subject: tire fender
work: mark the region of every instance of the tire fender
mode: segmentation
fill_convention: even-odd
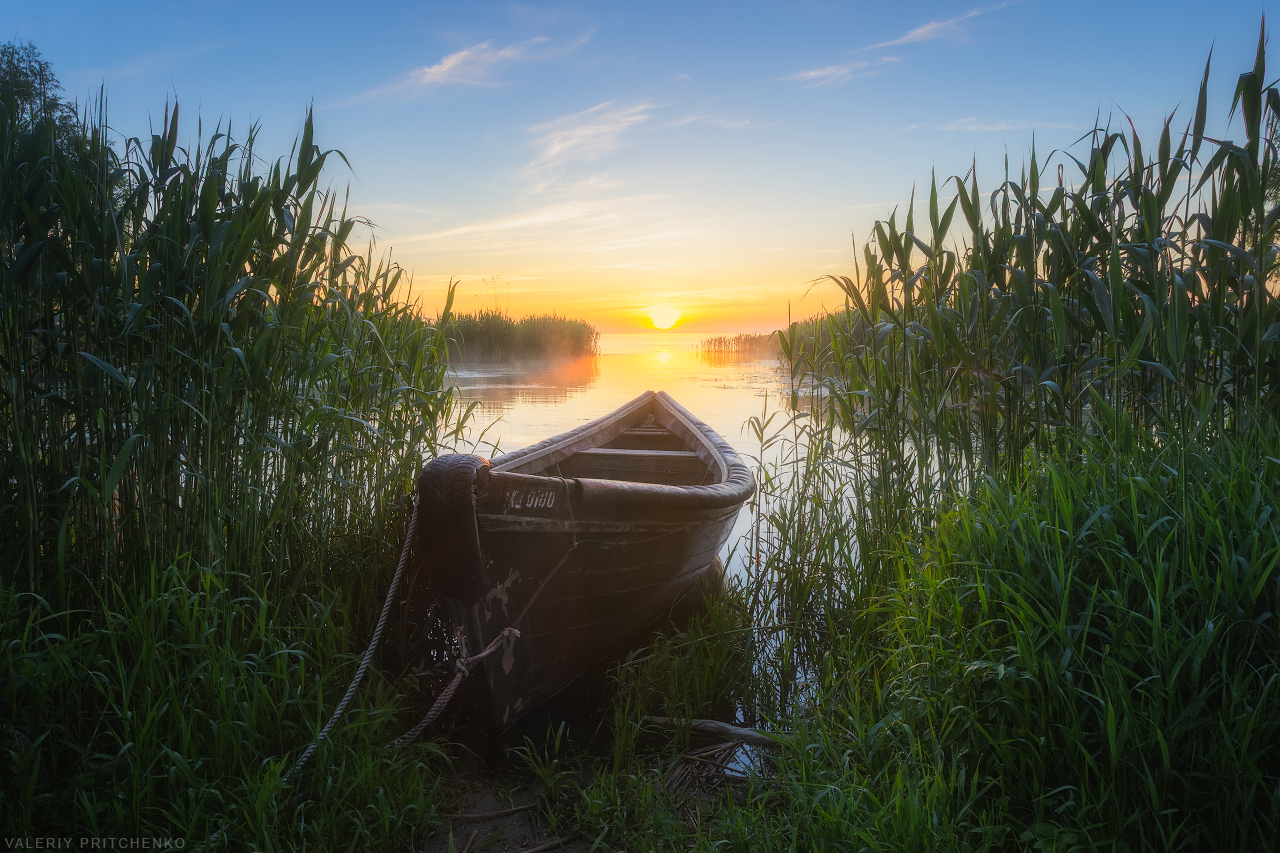
[[[424,468],[417,481],[418,505],[417,550],[434,593],[469,606],[487,589],[484,576],[485,561],[481,550],[476,512],[476,496],[487,486],[490,470],[489,459],[469,454],[450,454],[431,460]]]

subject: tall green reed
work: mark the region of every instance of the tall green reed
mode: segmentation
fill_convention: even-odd
[[[845,310],[791,327],[780,336],[798,398],[816,401],[794,432],[789,463],[770,477],[776,498],[761,515],[765,544],[752,581],[755,619],[775,639],[755,649],[778,682],[755,701],[772,718],[808,720],[832,762],[852,743],[891,741],[918,781],[949,767],[969,784],[967,811],[1025,843],[1191,850],[1213,838],[1244,849],[1276,836],[1277,763],[1267,744],[1279,717],[1270,696],[1276,633],[1265,626],[1274,605],[1275,534],[1268,510],[1280,389],[1280,320],[1274,284],[1280,209],[1266,197],[1279,154],[1269,140],[1280,113],[1280,93],[1265,84],[1265,29],[1252,68],[1238,79],[1232,106],[1247,139],[1243,145],[1206,138],[1208,65],[1193,115],[1178,134],[1171,116],[1147,154],[1137,132],[1097,128],[1072,149],[1043,160],[1033,146],[1024,169],[984,195],[974,170],[928,189],[927,222],[917,224],[915,204],[875,226],[856,277],[834,277],[849,298]]]
[[[1206,138],[1208,65],[1192,117],[1180,134],[1168,118],[1149,158],[1137,133],[1100,127],[1083,137],[1087,150],[1058,152],[1043,162],[1034,146],[1020,175],[1008,175],[989,196],[980,191],[976,170],[929,187],[927,222],[918,223],[913,199],[900,226],[896,213],[875,226],[856,277],[833,277],[848,296],[848,310],[828,317],[822,330],[796,325],[783,338],[788,357],[821,375],[852,441],[883,461],[875,470],[880,486],[906,476],[916,506],[932,505],[934,493],[987,472],[1013,473],[1027,447],[1047,448],[1083,430],[1095,430],[1122,447],[1153,431],[1210,436],[1242,431],[1259,418],[1275,418],[1280,400],[1280,320],[1273,285],[1280,211],[1265,198],[1279,154],[1268,141],[1280,107],[1280,92],[1265,85],[1265,33],[1253,69],[1240,76],[1231,110],[1242,117],[1245,145]],[[940,195],[949,183],[956,193],[948,202]]]
[[[913,203],[875,226],[855,276],[834,277],[849,298],[843,310],[784,329],[778,341],[792,372],[789,409],[751,420],[756,441],[783,461],[762,467],[745,585],[731,600],[733,632],[706,626],[684,643],[731,644],[744,656],[734,680],[707,663],[690,714],[730,698],[747,722],[796,734],[744,796],[720,798],[711,823],[663,830],[666,847],[757,849],[1272,849],[1280,836],[1276,606],[1280,535],[1276,525],[1280,333],[1275,284],[1280,210],[1267,196],[1280,157],[1270,140],[1280,114],[1280,92],[1265,83],[1265,29],[1252,68],[1238,78],[1232,108],[1246,140],[1241,144],[1205,137],[1209,67],[1183,131],[1167,120],[1153,148],[1134,131],[1100,127],[1046,160],[1033,147],[1025,167],[985,194],[974,171],[929,187],[926,216]],[[626,752],[608,782],[583,791],[582,815],[610,832],[649,831],[679,814],[650,763]],[[662,675],[693,655],[663,652],[623,686],[627,708],[671,707]],[[633,741],[634,710],[616,724],[623,742]],[[649,815],[625,814],[626,803],[663,803]]]
[[[1193,115],[1179,134],[1170,116],[1150,157],[1132,125],[1127,133],[1101,126],[1080,139],[1084,149],[1056,152],[1043,162],[1034,145],[1020,175],[1009,174],[990,195],[980,191],[976,169],[929,188],[926,221],[917,222],[914,195],[901,222],[897,212],[875,225],[855,277],[832,276],[848,297],[845,309],[789,326],[779,343],[793,374],[792,408],[803,399],[816,402],[816,417],[799,425],[782,512],[823,505],[825,491],[849,495],[845,514],[856,521],[854,574],[880,577],[879,559],[988,477],[1016,484],[1030,450],[1069,452],[1086,434],[1123,454],[1152,441],[1181,457],[1196,444],[1272,426],[1280,412],[1280,313],[1275,285],[1280,208],[1266,200],[1280,154],[1269,140],[1280,114],[1280,92],[1265,84],[1265,29],[1251,70],[1239,77],[1232,105],[1246,138],[1244,146],[1205,137],[1209,65],[1205,67]],[[791,537],[798,523],[780,516],[772,526]],[[813,537],[799,536],[796,548],[809,549]]]
[[[1253,434],[1188,450],[1178,470],[1163,449],[1140,448],[1118,459],[1108,451],[1034,460],[1026,484],[1011,488],[989,480],[899,558],[899,576],[883,602],[885,663],[880,696],[893,711],[899,737],[923,750],[947,754],[992,788],[993,802],[1028,840],[1074,839],[1078,847],[1126,845],[1133,849],[1261,849],[1280,838],[1280,695],[1280,636],[1272,623],[1280,597],[1280,528],[1275,509],[1280,492],[1276,437]]]
[[[54,123],[19,111],[0,102],[0,255],[4,266],[0,335],[0,476],[11,496],[0,509],[0,713],[18,734],[5,754],[5,822],[12,835],[69,825],[98,832],[182,835],[195,844],[234,810],[233,837],[262,848],[305,841],[341,844],[414,837],[432,809],[431,781],[415,769],[420,753],[379,758],[372,723],[394,714],[404,698],[388,684],[375,685],[374,711],[356,715],[317,763],[331,801],[286,807],[280,778],[286,754],[306,745],[349,676],[348,656],[366,641],[399,548],[412,478],[424,456],[456,437],[463,413],[445,380],[446,332],[401,303],[403,272],[373,252],[349,247],[358,224],[321,180],[332,153],[317,148],[310,115],[290,158],[262,166],[251,132],[243,145],[221,129],[196,131],[194,149],[182,149],[176,103],[152,138],[110,143],[104,107],[87,114],[77,135],[61,139]],[[379,794],[389,777],[399,781],[395,794]]]

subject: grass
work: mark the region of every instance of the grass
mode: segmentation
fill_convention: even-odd
[[[563,317],[557,314],[531,315],[515,320],[501,310],[483,309],[472,313],[452,314],[449,328],[451,333],[450,350],[458,358],[480,360],[501,360],[567,358],[597,355],[599,350],[599,331],[586,321]]]
[[[405,728],[415,703],[409,687],[378,675],[316,757],[313,775],[284,782],[281,776],[331,713],[372,630],[408,518],[411,481],[422,460],[455,437],[464,413],[445,381],[446,333],[398,302],[400,269],[347,244],[356,223],[319,184],[330,156],[315,145],[310,117],[290,158],[260,167],[251,136],[241,145],[218,128],[191,151],[181,149],[176,105],[153,138],[109,146],[104,112],[90,113],[70,140],[51,121],[20,113],[11,100],[0,104],[0,251],[5,271],[1,303],[0,478],[8,487],[0,515],[0,765],[0,822],[7,837],[77,834],[182,838],[193,847],[222,829],[228,846],[261,850],[419,844],[435,824],[441,751],[430,744],[385,753],[381,746]]]
[[[1280,594],[1280,438],[1251,435],[1199,447],[1149,446],[1121,453],[1088,441],[1067,454],[1030,452],[1017,484],[989,479],[881,555],[873,576],[856,550],[866,522],[840,509],[850,484],[841,472],[796,465],[776,484],[784,496],[768,514],[760,568],[689,632],[659,642],[621,674],[613,718],[613,754],[603,761],[577,756],[595,777],[558,786],[558,819],[613,848],[734,850],[1269,849],[1280,834],[1280,693],[1280,639],[1272,622]],[[687,734],[654,733],[640,725],[641,716],[721,717],[727,710],[747,723],[793,735],[746,784],[691,800],[671,787],[678,757],[691,745]]]

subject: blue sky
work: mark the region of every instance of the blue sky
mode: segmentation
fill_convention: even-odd
[[[1017,171],[1034,137],[1041,153],[1069,145],[1101,118],[1128,116],[1152,143],[1164,116],[1180,104],[1179,121],[1189,120],[1205,59],[1214,48],[1210,131],[1230,136],[1225,120],[1236,75],[1251,64],[1264,4],[1154,2],[876,3],[331,3],[211,2],[118,4],[0,0],[0,37],[33,40],[73,96],[84,97],[106,85],[112,123],[123,136],[146,134],[168,100],[180,100],[187,131],[229,122],[238,135],[260,123],[259,154],[287,155],[309,105],[315,105],[318,144],[343,151],[354,168],[334,167],[329,180],[351,191],[351,210],[375,222],[380,243],[414,274],[414,298],[434,306],[451,278],[460,280],[462,308],[500,303],[516,314],[557,309],[619,332],[643,327],[647,307],[664,303],[681,309],[685,331],[762,330],[837,302],[833,288],[809,283],[827,273],[852,273],[853,242],[930,177],[964,173],[976,157],[983,186],[995,189],[1006,154]]]

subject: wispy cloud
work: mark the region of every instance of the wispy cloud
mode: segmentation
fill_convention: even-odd
[[[493,73],[500,64],[527,57],[530,48],[549,40],[543,36],[524,43],[495,49],[491,40],[447,55],[436,64],[413,69],[404,84],[409,87],[420,89],[446,85],[491,85]]]
[[[427,91],[452,86],[484,87],[502,85],[496,77],[501,68],[514,62],[544,60],[564,55],[585,43],[593,35],[589,32],[576,41],[555,47],[550,38],[543,36],[502,47],[496,46],[492,40],[473,45],[445,56],[436,63],[415,68],[396,80],[368,91],[352,100],[361,101],[384,97],[411,97]]]
[[[692,124],[705,124],[732,130],[740,130],[758,123],[746,118],[733,118],[721,115],[701,112],[697,112],[673,119],[662,126],[672,128],[677,128]]]
[[[530,129],[538,135],[533,144],[539,150],[529,168],[534,172],[544,173],[575,161],[591,162],[621,146],[623,133],[649,120],[655,108],[652,104],[619,105],[614,102],[605,102],[587,110],[559,118]]]
[[[560,204],[533,210],[519,216],[499,218],[476,222],[443,230],[398,236],[397,241],[401,243],[428,243],[443,240],[448,240],[479,235],[491,235],[504,232],[519,231],[581,218],[588,213],[589,209],[581,205],[571,204]]]
[[[810,86],[815,86],[844,83],[850,78],[854,70],[867,66],[867,63],[855,63],[843,65],[835,65],[802,71],[780,78],[785,81],[791,81],[800,82]]]
[[[688,241],[690,234],[685,230],[679,230],[665,229],[657,231],[629,234],[624,241],[584,247],[581,251],[585,254],[592,253],[604,253],[625,251],[637,249],[647,249],[655,246],[670,247]]]
[[[940,38],[959,33],[963,22],[1014,5],[1014,2],[1004,2],[995,6],[970,10],[964,14],[953,18],[933,20],[915,28],[895,39],[868,46],[861,50],[871,50],[908,44]]]
[[[868,73],[881,66],[899,61],[899,57],[885,56],[875,61],[860,61],[805,70],[778,79],[785,81],[797,82],[809,88],[831,84],[843,84],[856,75]]]
[[[858,52],[887,48],[942,38],[962,32],[962,23],[999,10],[1021,1],[1009,0],[994,6],[974,9],[962,15],[951,18],[933,20],[914,28],[897,38],[860,48]],[[853,77],[871,73],[881,66],[901,61],[897,56],[883,56],[876,60],[856,61],[804,70],[779,78],[784,81],[796,82],[808,87],[843,84]]]

